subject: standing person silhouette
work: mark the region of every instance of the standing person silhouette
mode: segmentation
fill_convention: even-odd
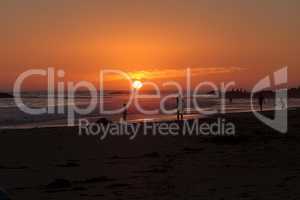
[[[124,110],[123,111],[123,116],[122,117],[123,121],[127,121],[127,106],[124,102],[123,107]]]
[[[280,97],[281,110],[283,110],[287,109],[288,105],[287,107],[287,103],[286,100],[282,97]]]
[[[263,105],[265,100],[264,96],[262,92],[260,92],[259,95],[258,99],[260,108],[260,111],[263,111]]]
[[[231,93],[229,93],[228,97],[229,95],[229,103],[232,104],[233,102],[233,98]]]
[[[184,102],[183,98],[180,94],[177,98],[177,118],[178,122],[180,120],[182,121],[183,119],[184,105],[183,106]]]

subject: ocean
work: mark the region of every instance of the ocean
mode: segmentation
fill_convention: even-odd
[[[34,115],[28,114],[22,111],[15,102],[14,99],[0,99],[0,129],[29,128],[67,126],[68,109],[73,106],[80,108],[85,108],[93,101],[87,92],[79,92],[72,100],[65,98],[56,100],[54,104],[48,104],[48,100],[45,92],[27,92],[22,94],[22,100],[26,106],[36,109],[42,108],[53,107],[56,113],[51,114],[44,114]],[[150,121],[166,121],[176,119],[176,113],[164,113],[161,108],[162,103],[167,110],[176,109],[176,96],[169,97],[170,94],[166,93],[159,97],[137,98],[133,98],[138,104],[130,103],[128,110],[128,116],[127,118],[129,122]],[[103,109],[109,113],[110,110],[120,109],[129,99],[129,94],[122,92],[105,92],[101,102],[98,98],[94,103],[98,106],[87,114],[79,114],[75,115],[76,121],[81,118],[86,118],[91,121],[95,121],[100,118],[103,117],[113,121],[119,121],[122,117],[122,113],[112,114],[103,114]],[[210,95],[200,95],[194,98],[184,96],[185,108],[184,119],[207,117],[207,114],[198,111],[195,105],[197,104],[199,109],[200,108],[207,111],[220,111],[222,103],[220,99]],[[225,113],[240,112],[247,112],[251,111],[251,103],[249,99],[234,99],[232,103],[226,100],[224,105]],[[276,109],[275,102],[273,99],[267,99],[263,109],[270,110]],[[288,108],[296,107],[300,107],[300,99],[288,99]],[[156,109],[159,110],[155,113],[146,114],[139,109],[138,106],[147,111]],[[258,111],[258,106],[255,98],[254,102],[255,107]],[[58,113],[57,110],[63,110],[65,113]]]

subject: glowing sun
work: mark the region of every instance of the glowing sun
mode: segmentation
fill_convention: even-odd
[[[143,83],[141,81],[137,80],[135,80],[134,82],[133,80],[132,87],[135,89],[139,89],[143,87]]]

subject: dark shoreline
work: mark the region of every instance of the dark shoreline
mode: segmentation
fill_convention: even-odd
[[[127,136],[111,137],[102,141],[93,136],[78,136],[77,128],[60,127],[19,130],[1,130],[0,139],[0,187],[6,190],[12,199],[174,199],[298,199],[300,195],[297,185],[300,180],[300,147],[299,124],[300,114],[299,109],[289,110],[289,130],[287,134],[282,134],[273,130],[260,122],[250,113],[235,113],[220,116],[236,124],[238,133],[234,136],[142,136],[130,141]],[[200,120],[213,122],[216,118],[198,119]],[[265,112],[266,115],[272,115],[272,112]]]
[[[197,117],[189,119],[185,119],[186,122],[191,123],[195,121],[199,121],[199,123],[208,122],[214,122],[217,120],[216,119],[220,118],[237,123],[241,117],[245,120],[245,118],[251,119],[250,120],[262,125],[263,126],[267,126],[257,120],[256,120],[252,112],[253,111],[244,111],[242,112],[234,112],[222,114],[217,114],[209,116],[198,118]],[[71,127],[63,125],[59,126],[53,126],[49,125],[49,126],[42,127],[44,126],[39,127],[27,128],[8,128],[0,129],[0,133],[8,133],[12,134],[17,133],[17,134],[22,133],[30,133],[34,132],[38,134],[42,132],[44,133],[51,132],[53,131],[54,133],[58,130],[62,131],[63,132],[69,132],[78,131],[78,125],[73,126]],[[151,124],[158,123],[166,123],[168,124],[173,123],[177,123],[179,124],[184,122],[179,122],[175,120],[165,120],[167,121],[161,120],[163,121],[148,121],[144,122],[140,121],[136,122],[135,121],[131,122],[128,123],[131,124],[140,124],[147,123]],[[289,117],[289,121],[293,119],[298,112],[300,116],[300,108],[298,107],[291,107],[288,111]],[[270,118],[274,117],[273,116],[274,110],[266,110],[260,113]],[[247,126],[244,121],[241,121],[242,123],[239,125],[245,125]],[[20,124],[16,124],[17,127]]]

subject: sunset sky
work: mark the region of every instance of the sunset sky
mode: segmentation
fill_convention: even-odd
[[[117,69],[126,71],[135,78],[154,81],[160,83],[166,80],[184,81],[184,71],[188,66],[192,69],[193,83],[207,80],[216,82],[233,80],[241,87],[250,88],[261,78],[284,66],[289,66],[289,86],[300,85],[300,16],[300,0],[254,0],[250,1],[236,0],[153,0],[149,1],[133,0],[91,0],[87,1],[79,0],[53,0],[49,1],[31,0],[0,0],[0,64],[1,68],[0,81],[0,90],[11,90],[16,77],[26,69],[52,67],[65,70],[67,81],[87,80],[97,84],[100,69]],[[37,90],[45,88],[45,81],[34,78],[27,83],[27,89]],[[116,80],[110,80],[109,89],[124,89]]]

